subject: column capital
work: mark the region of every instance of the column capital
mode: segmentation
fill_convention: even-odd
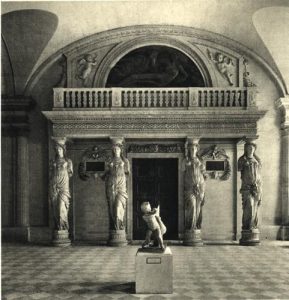
[[[195,137],[187,136],[186,141],[187,143],[191,145],[195,144],[199,144],[200,140],[200,137]]]
[[[110,140],[113,145],[118,145],[116,144],[123,145],[124,143],[124,138],[122,137],[110,137]]]
[[[279,109],[281,113],[281,129],[288,129],[289,127],[289,95],[284,96],[286,97],[282,97],[276,100],[275,103],[276,105]]]
[[[51,138],[55,144],[63,145],[64,147],[65,143],[66,145],[67,139],[66,137],[57,137],[51,136]]]

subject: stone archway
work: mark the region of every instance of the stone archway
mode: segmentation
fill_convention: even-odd
[[[191,61],[196,67],[199,71],[206,87],[217,86],[217,79],[215,76],[213,69],[209,69],[212,67],[207,62],[207,58],[205,58],[203,53],[195,46],[193,44],[189,44],[174,37],[166,37],[155,35],[151,35],[133,39],[119,44],[109,51],[100,64],[96,73],[92,86],[97,87],[105,87],[111,70],[115,67],[118,62],[131,52],[141,48],[148,47],[166,47],[170,49],[174,49],[177,53],[181,53]]]
[[[111,70],[107,79],[106,87],[204,87],[205,85],[204,79],[197,65],[192,60],[179,50],[165,46],[146,46],[134,50],[122,57]]]

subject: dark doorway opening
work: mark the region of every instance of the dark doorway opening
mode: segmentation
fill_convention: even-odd
[[[165,158],[149,159],[137,158],[132,160],[133,170],[133,239],[138,240],[143,240],[145,237],[146,225],[142,218],[142,215],[140,207],[142,202],[149,201],[153,209],[159,205],[160,205],[160,215],[167,228],[167,232],[164,236],[165,241],[171,239],[171,240],[178,239],[178,159],[172,158]]]

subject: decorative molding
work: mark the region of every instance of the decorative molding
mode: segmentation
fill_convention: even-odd
[[[169,36],[187,41],[190,40],[190,43],[203,45],[207,47],[219,46],[224,47],[236,52],[236,54],[244,56],[254,60],[262,66],[275,80],[279,89],[284,96],[286,93],[286,88],[278,73],[262,58],[256,53],[238,42],[231,39],[215,33],[201,29],[182,26],[170,25],[138,25],[136,26],[132,26],[114,29],[98,33],[95,34],[77,41],[61,49],[40,65],[29,80],[24,94],[29,95],[40,77],[50,66],[60,58],[63,53],[67,55],[72,55],[73,51],[87,51],[87,49],[92,50],[92,46],[97,45],[98,49],[104,48],[102,47],[109,42],[111,44],[128,40],[128,38],[134,39],[140,37],[144,37],[156,35],[163,36]]]
[[[221,137],[230,137],[255,136],[257,133],[257,121],[265,115],[265,111],[252,110],[252,111],[243,110],[237,111],[231,110],[224,112],[216,112],[201,110],[187,111],[189,110],[157,111],[152,111],[148,112],[140,111],[131,111],[47,111],[42,113],[53,123],[53,135],[58,136],[76,137],[89,136],[101,136],[105,137],[119,135],[126,137],[131,134],[135,135],[138,133],[142,136],[153,134],[155,135],[174,134],[174,136],[183,137],[190,135]]]
[[[183,146],[180,144],[143,144],[145,145],[139,144],[130,144],[128,148],[128,152],[133,153],[183,153]]]
[[[285,130],[289,128],[289,95],[285,96],[287,97],[280,98],[276,100],[276,106],[280,109],[281,115],[281,129],[283,129]]]

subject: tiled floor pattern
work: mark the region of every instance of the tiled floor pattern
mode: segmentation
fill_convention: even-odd
[[[139,295],[134,293],[134,263],[137,246],[128,246],[124,248],[116,248],[89,246],[75,246],[64,248],[2,244],[2,299],[44,299],[73,299],[77,300],[102,299],[144,299],[148,300],[171,299],[177,299],[181,300],[194,299],[289,299],[289,244],[274,246],[267,244],[256,247],[247,247],[235,245],[209,245],[197,248],[177,246],[170,246],[174,257],[174,293],[170,295]]]

